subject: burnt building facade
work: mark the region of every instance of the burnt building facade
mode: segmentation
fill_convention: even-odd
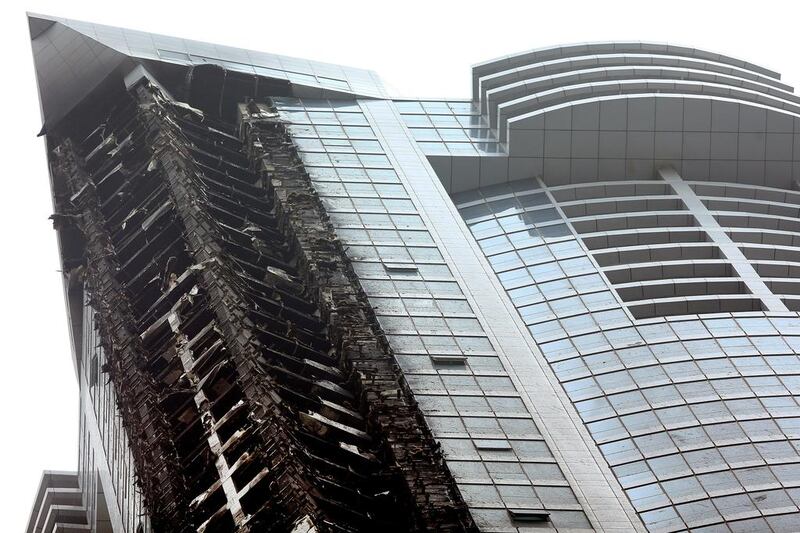
[[[800,383],[798,298],[800,214],[800,101],[775,73],[741,60],[689,48],[643,43],[584,44],[526,52],[474,66],[472,100],[392,99],[373,72],[32,14],[30,24],[77,379],[80,385],[80,449],[77,473],[45,473],[27,531],[163,532],[170,531],[558,531],[796,531],[800,520]]]

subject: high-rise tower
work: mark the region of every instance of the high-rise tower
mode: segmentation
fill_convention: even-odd
[[[642,43],[584,44],[530,51],[474,66],[472,100],[393,100],[373,72],[31,14],[31,31],[81,400],[81,449],[78,474],[45,474],[28,531],[290,531],[517,531],[534,528],[568,531],[797,531],[800,526],[800,364],[796,354],[800,341],[800,100],[775,72],[729,57],[684,47]]]

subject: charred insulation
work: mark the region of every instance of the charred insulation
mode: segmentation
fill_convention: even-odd
[[[204,98],[188,79],[189,92],[213,115],[173,100],[145,80],[124,94],[91,134],[76,140],[67,136],[50,156],[54,181],[65,184],[65,193],[56,197],[56,223],[82,253],[64,268],[86,290],[109,362],[105,370],[116,387],[119,412],[130,439],[140,484],[155,531],[471,531],[475,527],[420,411],[403,378],[284,127],[267,105],[241,105],[238,129],[220,115],[231,104],[222,97]],[[210,81],[218,71],[203,72]]]

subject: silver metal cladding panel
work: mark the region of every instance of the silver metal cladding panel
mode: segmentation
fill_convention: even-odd
[[[125,57],[113,49],[79,32],[55,22],[31,41],[43,122],[47,125],[57,122],[121,64]]]
[[[660,166],[671,165],[686,179],[730,181],[788,189],[800,171],[800,152],[794,149],[800,145],[800,116],[739,100],[695,95],[642,94],[588,99],[560,105],[513,119],[509,123],[510,180],[539,176],[549,185],[653,177]]]

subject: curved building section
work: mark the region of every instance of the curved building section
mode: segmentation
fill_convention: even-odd
[[[644,68],[653,67],[680,68],[703,71],[747,80],[767,85],[777,89],[792,92],[792,87],[773,78],[753,71],[723,63],[679,55],[622,53],[591,53],[584,55],[541,61],[528,65],[483,75],[478,78],[478,92],[475,96],[483,105],[482,110],[486,110],[487,93],[492,91],[503,93],[505,87],[512,88],[532,79],[561,75],[568,75],[585,70],[604,68],[635,67]]]
[[[638,43],[578,45],[526,52],[476,66],[473,71],[474,104],[507,152],[508,172],[482,175],[472,190],[459,186],[456,171],[444,182],[467,225],[518,314],[649,531],[796,531],[800,522],[800,370],[800,195],[797,191],[800,151],[798,99],[776,73],[740,60],[688,48]]]
[[[662,162],[669,162],[685,179],[720,180],[785,187],[798,175],[798,155],[795,151],[800,102],[789,86],[780,82],[780,75],[747,62],[690,48],[638,43],[599,43],[540,50],[511,56],[475,66],[473,70],[473,92],[488,123],[507,148],[509,159],[508,180],[540,175],[550,185],[651,176]]]
[[[773,96],[778,105],[796,105],[800,99],[791,92],[773,87],[763,82],[751,81],[744,77],[719,73],[703,69],[674,66],[633,64],[621,66],[600,66],[593,68],[578,69],[556,74],[549,74],[538,77],[528,78],[492,89],[485,92],[485,105],[492,121],[493,127],[498,127],[498,116],[517,116],[528,111],[534,111],[554,100],[553,95],[562,90],[561,100],[566,101],[572,93],[579,92],[589,86],[593,92],[602,93],[603,88],[614,82],[634,83],[643,80],[672,80],[708,84],[721,90],[725,87],[729,90],[741,89]]]
[[[552,61],[579,60],[589,56],[603,56],[621,54],[627,54],[641,56],[663,56],[679,58],[687,58],[749,71],[762,76],[780,80],[780,74],[749,62],[716,53],[683,46],[661,43],[637,42],[598,42],[596,43],[579,43],[554,47],[547,47],[519,53],[479,63],[473,67],[473,99],[478,99],[482,78],[492,75],[517,69],[522,70],[529,66]]]

